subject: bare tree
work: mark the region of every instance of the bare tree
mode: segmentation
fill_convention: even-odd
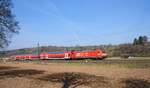
[[[10,41],[10,37],[11,38],[13,34],[19,33],[19,29],[20,29],[18,25],[18,23],[15,18],[16,17],[12,14],[12,10],[11,10],[13,6],[12,7],[12,3],[11,0],[0,0],[0,48],[3,48],[9,45]]]

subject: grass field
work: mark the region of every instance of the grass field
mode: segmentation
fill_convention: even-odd
[[[138,57],[130,59],[123,59],[118,57],[114,57],[112,58],[108,58],[104,60],[90,60],[92,59],[84,60],[66,60],[68,61],[64,60],[49,60],[41,61],[37,60],[31,61],[21,61],[26,63],[31,62],[41,64],[57,63],[62,63],[66,65],[82,66],[97,66],[108,67],[115,66],[119,67],[132,68],[150,68],[150,57]]]
[[[103,61],[96,60],[92,61],[88,60],[82,61],[70,61],[64,62],[60,61],[56,62],[55,61],[45,62],[46,61],[41,62],[36,60],[37,61],[32,61],[12,62],[5,62],[1,61],[0,66],[0,87],[3,88],[150,88],[150,59],[147,58],[143,59],[142,57],[142,60],[138,58],[134,59],[127,59],[121,60],[117,58],[108,58],[110,59],[102,60]]]

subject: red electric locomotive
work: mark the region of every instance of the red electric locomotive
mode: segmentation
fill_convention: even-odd
[[[88,51],[75,51],[67,52],[65,53],[65,57],[63,58],[67,58],[75,60],[76,59],[103,59],[107,57],[107,55],[104,51],[100,50],[92,50]]]

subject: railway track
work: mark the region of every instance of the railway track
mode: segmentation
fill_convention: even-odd
[[[51,59],[53,60],[48,59],[50,60],[26,60],[16,61],[19,62],[39,62],[40,64],[40,62],[44,63],[42,62],[47,63],[102,63],[107,64],[111,64],[115,63],[113,64],[118,63],[149,63],[150,65],[150,59],[142,59],[144,60],[140,59],[112,59],[98,60],[89,60],[91,59],[83,60],[63,60],[59,59],[55,60]]]

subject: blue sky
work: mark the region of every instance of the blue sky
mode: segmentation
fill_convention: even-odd
[[[149,37],[150,37],[150,0],[12,0],[14,5],[13,12],[16,16],[16,18],[20,23],[21,31],[20,29],[20,34],[13,36],[12,41],[12,42],[8,48],[9,49],[16,49],[20,48],[35,47],[39,41],[41,46],[42,45],[70,46],[79,45],[91,45],[110,44],[114,44],[127,43],[132,42],[132,40],[140,35],[145,35]]]

